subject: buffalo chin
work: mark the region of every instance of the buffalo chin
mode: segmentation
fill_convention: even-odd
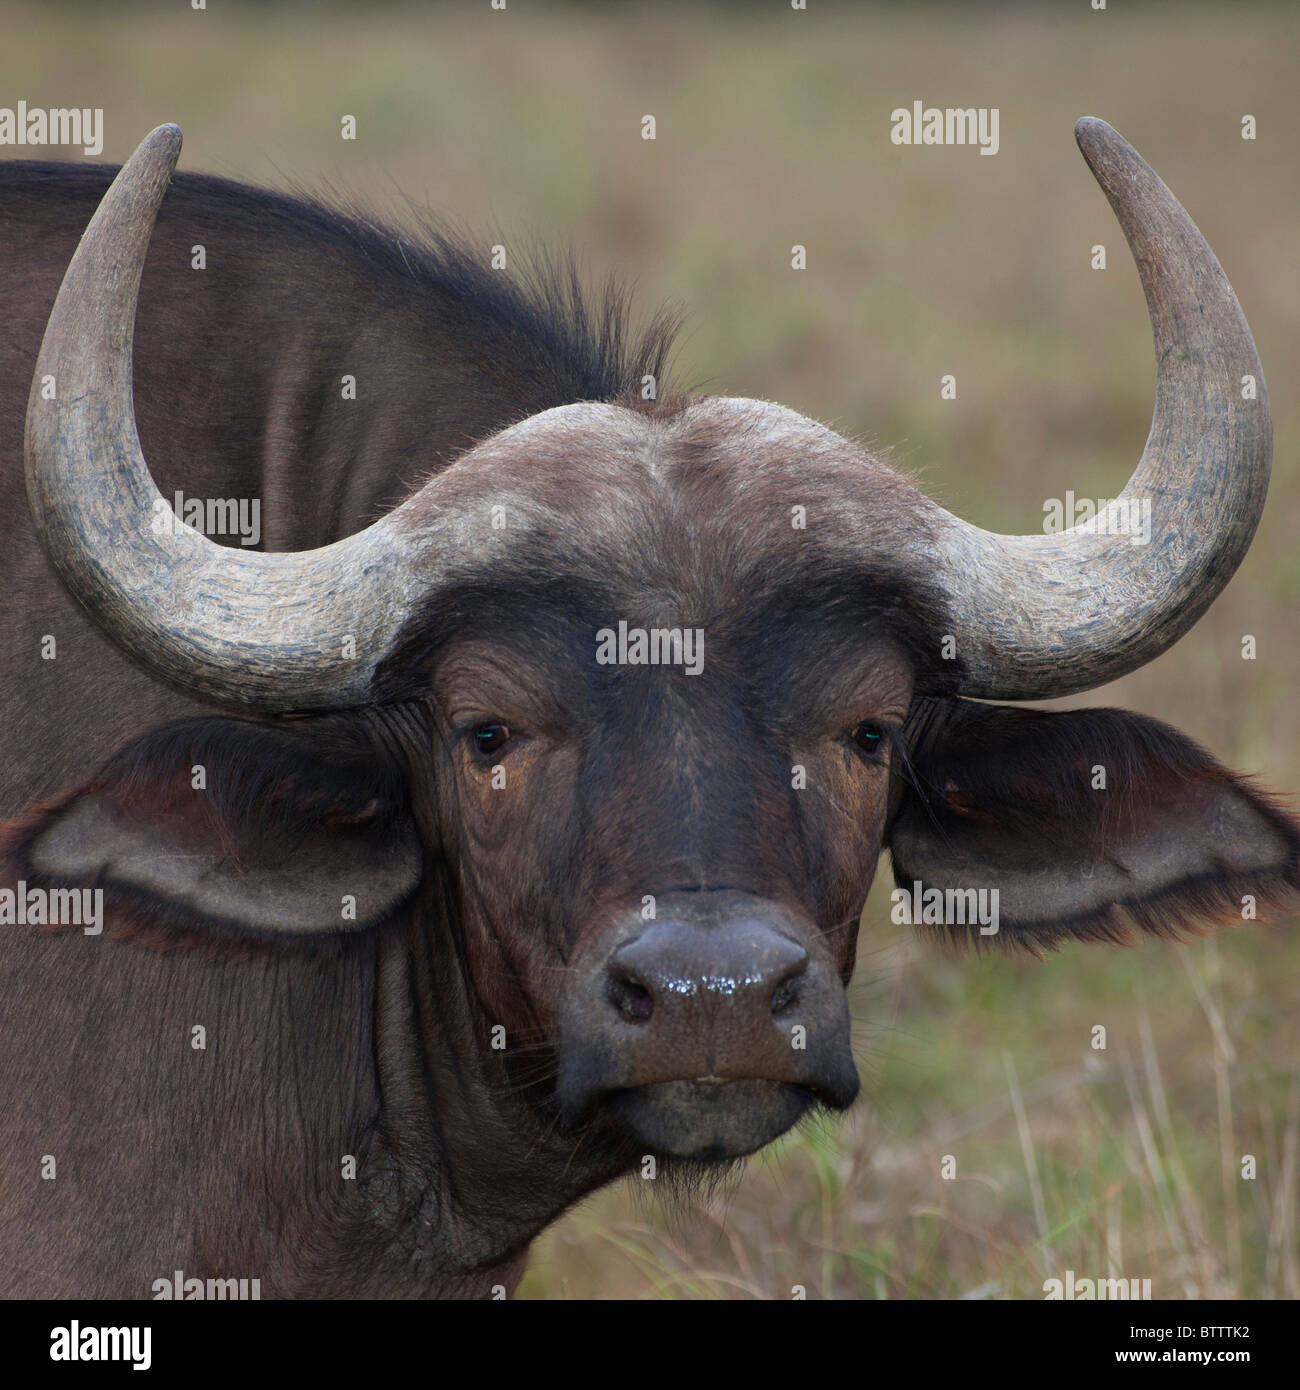
[[[720,1082],[677,1080],[619,1090],[605,1097],[602,1105],[619,1124],[655,1153],[690,1160],[725,1160],[739,1158],[761,1149],[795,1124],[817,1098],[809,1088],[798,1084],[754,1079]]]

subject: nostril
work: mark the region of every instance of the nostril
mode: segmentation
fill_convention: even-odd
[[[656,1032],[671,1027],[678,1018],[683,1028],[743,1027],[762,1018],[765,1006],[771,1018],[785,1019],[817,992],[816,971],[803,944],[761,920],[737,917],[701,927],[669,918],[650,923],[631,940],[620,945],[605,962],[604,998],[624,1023],[644,1028],[654,1020]]]
[[[773,984],[769,998],[770,1014],[776,1018],[789,1012],[798,1002],[802,994],[809,964],[808,954],[802,947],[783,938],[783,943],[787,948],[784,961],[775,965],[772,972]]]
[[[799,975],[785,980],[778,984],[770,999],[770,1010],[773,1016],[778,1016],[790,1010],[798,1000],[799,990],[799,981],[803,975]]]
[[[611,1002],[626,1021],[638,1024],[648,1022],[652,1017],[654,1010],[653,998],[649,991],[633,980],[611,976],[609,990]]]

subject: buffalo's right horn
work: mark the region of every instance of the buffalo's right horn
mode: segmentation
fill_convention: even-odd
[[[42,542],[71,590],[106,632],[151,671],[216,702],[264,711],[306,710],[354,706],[373,698],[373,675],[410,609],[417,544],[398,508],[365,530],[319,550],[267,554],[219,546],[177,520],[153,482],[138,440],[132,398],[132,344],[138,289],[151,232],[181,147],[181,131],[165,124],[147,136],[117,176],[87,228],[61,285],[42,343],[26,417],[27,490]],[[426,593],[435,577],[425,570],[418,586]]]

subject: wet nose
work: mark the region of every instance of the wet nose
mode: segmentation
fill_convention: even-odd
[[[733,1024],[751,1021],[755,1026],[795,1008],[809,961],[807,950],[766,922],[741,916],[707,928],[677,920],[654,921],[634,940],[619,947],[608,960],[607,1000],[624,1022],[635,1025],[669,1027],[678,1016],[708,1017],[714,1027],[727,1015]]]
[[[786,1129],[813,1100],[844,1109],[858,1093],[846,998],[835,963],[812,930],[779,904],[737,890],[659,894],[657,919],[643,922],[629,913],[611,923],[603,950],[597,947],[573,973],[573,988],[562,1012],[556,1095],[562,1125],[575,1126],[602,1108],[623,1128],[660,1151],[688,1156],[749,1153]]]

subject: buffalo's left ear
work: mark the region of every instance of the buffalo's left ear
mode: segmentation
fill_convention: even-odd
[[[1163,936],[1295,908],[1300,902],[1300,827],[1283,810],[1176,730],[1151,719],[1112,708],[1056,713],[952,700],[918,700],[905,733],[910,764],[907,789],[887,835],[896,883],[919,903],[915,888],[965,893],[945,899],[955,905],[974,901],[965,890],[996,889],[996,939],[1031,947],[1063,938],[1126,940],[1134,927]],[[979,938],[979,927],[947,922],[952,936]]]

